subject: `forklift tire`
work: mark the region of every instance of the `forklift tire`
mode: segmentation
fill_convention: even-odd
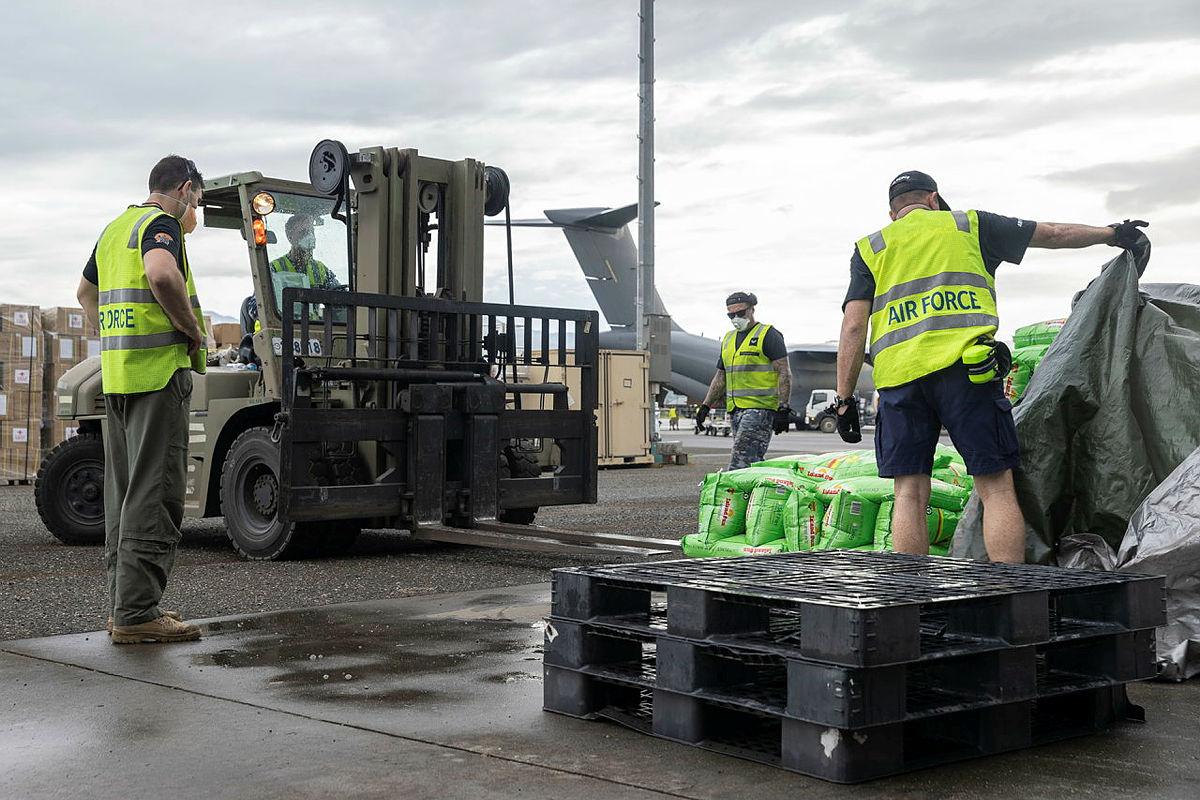
[[[101,435],[96,432],[82,432],[57,445],[41,463],[36,477],[34,495],[37,512],[50,533],[66,545],[102,544],[105,537],[103,499],[104,449]]]
[[[537,477],[541,474],[540,464],[534,454],[526,453],[509,446],[504,448],[500,465],[500,477],[504,479],[512,477],[518,478]],[[523,525],[532,524],[538,511],[538,506],[528,508],[516,508],[500,509],[497,519],[502,522]]]
[[[818,425],[820,432],[828,434],[834,433],[837,428],[837,421],[831,416],[825,416],[820,421]]]
[[[731,428],[728,427],[723,430],[722,435],[726,437],[730,436],[731,434]]]
[[[235,439],[226,456],[222,469],[220,491],[221,508],[225,518],[226,533],[237,552],[247,560],[272,560],[287,558],[336,555],[348,551],[359,534],[360,524],[351,520],[282,524],[277,519],[279,446],[271,440],[269,427],[258,426],[247,429]]]

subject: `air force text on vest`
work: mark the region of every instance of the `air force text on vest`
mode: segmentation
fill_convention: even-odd
[[[959,290],[939,289],[923,296],[919,299],[896,301],[888,305],[888,324],[901,324],[929,314],[929,312],[981,310],[976,290],[970,289]]]
[[[125,329],[136,329],[136,310],[132,307],[124,307],[122,308],[109,308],[101,309],[99,315],[100,326],[101,330]]]

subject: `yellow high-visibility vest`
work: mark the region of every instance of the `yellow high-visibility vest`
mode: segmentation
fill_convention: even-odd
[[[145,272],[140,243],[146,227],[165,212],[155,206],[132,206],[107,226],[97,245],[96,256],[98,275],[102,378],[103,392],[113,394],[132,394],[161,390],[178,369],[189,368],[204,374],[207,355],[204,347],[189,358],[187,336],[175,329],[166,313],[155,299]],[[184,245],[181,240],[180,251],[187,289],[195,317],[202,333],[205,329],[202,310],[197,296]]]
[[[901,385],[950,366],[961,359],[964,349],[983,335],[994,335],[998,322],[994,277],[987,270],[981,253],[978,216],[975,211],[937,211],[918,209],[856,243],[858,251],[875,279],[875,291],[870,318],[870,345],[876,389]]]
[[[736,343],[738,331],[730,331],[725,335],[722,345],[722,360],[726,376],[726,409],[731,412],[736,408],[763,408],[776,409],[779,404],[777,389],[777,376],[769,358],[763,352],[763,344],[772,326],[758,323],[746,335],[739,347]]]

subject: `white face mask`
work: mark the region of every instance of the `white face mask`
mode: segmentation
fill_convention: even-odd
[[[735,329],[739,332],[745,331],[750,326],[750,320],[745,317],[739,317],[741,316],[732,318],[731,323]]]

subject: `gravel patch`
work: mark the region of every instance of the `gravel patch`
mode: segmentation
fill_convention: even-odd
[[[236,556],[226,538],[222,519],[186,520],[182,546],[163,605],[193,619],[355,601],[508,586],[548,580],[553,567],[596,562],[585,557],[527,553],[414,541],[395,531],[365,531],[349,554],[335,559],[249,563]],[[0,640],[96,630],[103,626],[106,615],[101,546],[64,546],[48,533],[35,511],[31,487],[0,486],[0,545],[5,553],[0,572]],[[600,501],[597,505],[550,508],[539,514],[538,523],[555,527],[678,539],[695,526],[697,486],[705,473],[719,467],[720,455],[700,457],[687,466],[650,467],[601,470],[599,478]]]

